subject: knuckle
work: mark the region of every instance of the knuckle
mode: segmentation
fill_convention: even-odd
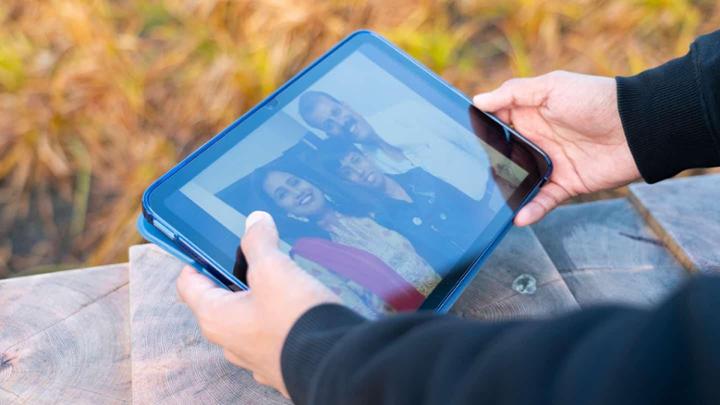
[[[221,340],[220,338],[222,335],[222,326],[219,325],[212,320],[198,323],[200,326],[200,331],[203,336],[208,341],[215,344],[219,344]]]
[[[247,274],[247,279],[249,286],[253,289],[257,287],[261,281],[262,279],[261,275],[259,275],[257,270],[255,269],[250,269]]]
[[[181,272],[177,279],[175,283],[176,290],[178,294],[182,297],[183,297],[187,290],[189,285],[191,285],[190,280],[187,278],[189,277],[187,273],[183,271],[184,272]]]
[[[200,322],[199,327],[201,334],[207,341],[214,342],[214,334],[211,328],[210,329],[206,323]]]
[[[253,376],[254,380],[261,384],[266,385],[266,381],[264,377],[263,379],[263,376],[255,372],[254,371]]]
[[[244,252],[246,252],[250,250],[255,246],[257,242],[256,241],[257,237],[255,233],[249,232],[243,235],[241,239],[241,247]]]
[[[215,320],[212,315],[213,313],[211,308],[206,304],[202,304],[196,311],[197,319],[200,331],[205,338],[210,341],[214,341],[216,335],[214,326]]]
[[[568,71],[562,70],[553,70],[545,75],[547,78],[556,79],[566,78],[569,73]]]
[[[508,90],[510,90],[514,88],[521,82],[521,78],[512,78],[508,80],[507,80],[501,85],[501,89]]]
[[[282,267],[286,266],[290,263],[290,259],[286,256],[281,254],[267,254],[260,259],[257,263],[258,267],[265,268],[273,269]]]
[[[203,319],[207,319],[208,315],[208,314],[212,313],[212,301],[202,300],[196,304],[196,306],[195,310],[199,318]]]
[[[224,349],[223,351],[223,355],[226,360],[230,362],[234,362],[235,358],[235,357],[228,349]]]
[[[538,194],[537,199],[537,201],[545,211],[549,210],[553,207],[557,205],[557,203],[549,196],[545,194]]]
[[[178,277],[178,279],[175,284],[176,293],[177,295],[180,299],[180,301],[184,302],[186,301],[185,290],[185,285]]]
[[[285,255],[278,252],[274,254],[269,254],[262,257],[250,268],[248,270],[247,276],[250,286],[256,286],[264,279],[264,275],[268,274],[268,271],[273,271],[279,269],[285,269],[289,266],[293,266],[294,262],[286,255]]]

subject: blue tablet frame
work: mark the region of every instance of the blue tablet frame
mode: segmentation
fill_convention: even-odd
[[[301,71],[258,104],[222,131],[189,155],[169,171],[151,184],[143,194],[142,202],[143,218],[138,220],[138,230],[149,240],[156,243],[172,254],[202,271],[220,285],[235,290],[248,288],[241,281],[223,271],[216,270],[222,268],[213,258],[203,254],[201,249],[181,234],[171,225],[158,216],[151,204],[150,197],[157,187],[186,166],[236,127],[254,116],[258,112],[268,106],[272,107],[277,97],[309,72],[349,43],[364,36],[368,36],[367,40],[376,41],[401,55],[408,64],[443,84],[445,89],[472,104],[468,98],[440,77],[391,43],[372,31],[362,30],[352,33],[319,58]],[[491,240],[483,251],[467,266],[465,271],[439,301],[427,308],[425,304],[420,309],[430,309],[446,313],[480,269],[482,264],[497,246],[512,225],[512,218],[522,206],[533,198],[552,173],[552,164],[548,156],[524,137],[489,113],[487,115],[526,144],[526,146],[544,159],[547,169],[535,186],[527,194],[518,208],[512,211],[512,217]]]

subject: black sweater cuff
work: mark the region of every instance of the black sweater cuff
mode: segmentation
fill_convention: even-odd
[[[708,119],[707,112],[704,107],[700,87],[701,79],[693,59],[694,53],[692,50],[688,55],[671,61],[661,66],[631,77],[617,77],[618,106],[623,126],[631,151],[642,176],[650,184],[673,176],[683,170],[690,168],[709,167],[718,164],[719,158]]]
[[[281,356],[281,365],[284,382],[292,400],[297,404],[307,404],[312,396],[311,387],[318,386],[312,382],[332,347],[354,327],[368,321],[349,308],[336,304],[323,304],[309,310],[299,318],[291,329],[284,344]]]

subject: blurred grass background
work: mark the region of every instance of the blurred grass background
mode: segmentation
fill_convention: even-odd
[[[3,0],[0,4],[0,278],[125,260],[128,245],[141,241],[134,228],[143,190],[175,162],[227,125],[344,36],[358,28],[371,28],[389,38],[468,94],[494,87],[509,77],[533,75],[559,68],[603,75],[628,75],[685,53],[693,37],[720,27],[720,4],[715,0],[530,0],[422,1],[198,0]]]

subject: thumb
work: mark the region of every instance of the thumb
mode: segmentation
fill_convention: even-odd
[[[519,78],[511,79],[505,82],[498,88],[492,91],[478,94],[473,97],[473,104],[481,110],[492,112],[514,107],[536,107],[542,105],[547,98],[550,88],[551,79],[546,75],[542,76],[529,78]]]
[[[242,238],[241,247],[247,261],[248,267],[251,267],[265,256],[272,255],[278,252],[278,233],[274,222],[272,218],[268,213],[261,211],[253,211],[247,218],[245,224],[245,233]]]

